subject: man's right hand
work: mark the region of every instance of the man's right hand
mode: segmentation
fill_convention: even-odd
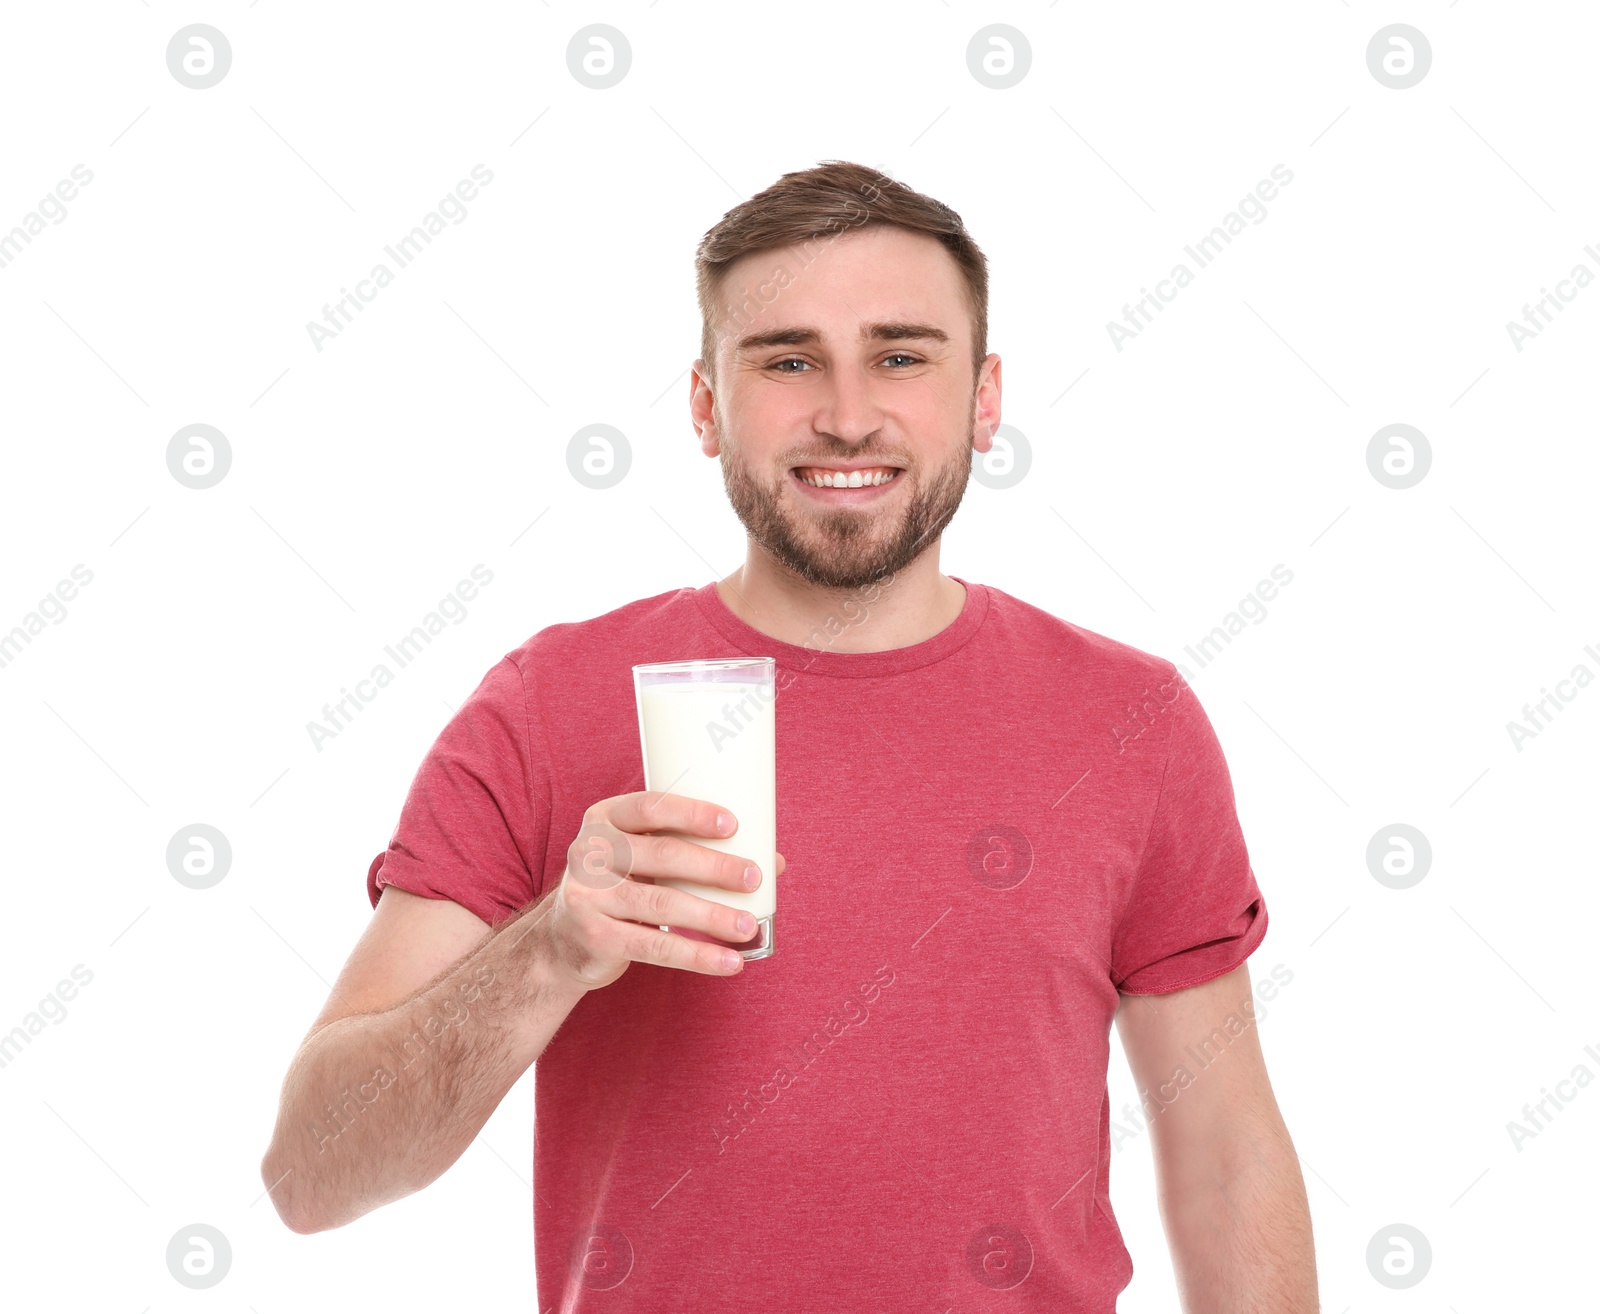
[[[745,869],[756,864],[674,835],[656,835],[656,831],[724,838],[734,833],[738,822],[729,810],[710,802],[657,791],[640,791],[604,799],[587,809],[581,830],[569,847],[567,868],[542,928],[557,966],[586,991],[614,983],[634,961],[716,975],[733,975],[742,970],[743,958],[724,945],[746,944],[755,935],[755,923],[748,913],[653,881],[659,877],[677,878],[747,894],[760,882],[746,883]],[[703,941],[659,929],[662,925],[703,932],[713,940]],[[779,853],[776,868],[781,874],[786,861]]]

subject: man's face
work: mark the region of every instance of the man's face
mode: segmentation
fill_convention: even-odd
[[[849,590],[903,569],[937,539],[963,499],[974,449],[986,452],[999,419],[999,358],[990,355],[974,385],[970,312],[960,271],[936,239],[881,225],[818,238],[809,248],[793,247],[746,256],[725,271],[721,301],[743,307],[737,316],[725,313],[718,330],[715,395],[696,361],[691,406],[705,454],[719,456],[729,499],[751,538],[784,566],[813,585]]]

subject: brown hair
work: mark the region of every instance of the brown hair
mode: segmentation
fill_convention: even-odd
[[[803,266],[815,258],[815,245],[849,231],[874,226],[892,226],[935,237],[952,256],[965,282],[971,316],[974,381],[987,354],[987,261],[955,211],[872,168],[842,160],[824,160],[816,168],[783,174],[777,182],[728,211],[702,238],[695,256],[697,296],[702,316],[701,355],[713,384],[718,336],[713,325],[725,314],[732,317],[737,332],[761,302],[773,300],[779,293],[763,297],[760,290],[773,286],[771,280],[722,305],[722,277],[729,265],[748,254],[799,245]]]

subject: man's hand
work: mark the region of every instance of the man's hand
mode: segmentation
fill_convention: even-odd
[[[737,909],[653,882],[657,878],[678,878],[746,894],[757,887],[761,875],[746,879],[747,858],[723,853],[683,838],[652,834],[656,831],[724,838],[736,832],[737,818],[714,803],[656,791],[641,791],[604,799],[587,809],[581,830],[569,847],[567,870],[551,904],[547,930],[557,964],[565,968],[573,985],[589,990],[613,983],[634,961],[716,975],[738,974],[745,960],[726,946],[748,943],[756,933],[755,919]],[[658,929],[663,925],[704,933],[707,941]],[[786,862],[779,853],[776,868],[781,874]]]
[[[1160,1208],[1173,1259],[1184,1314],[1317,1314],[1318,1302],[1311,1222],[1297,1156],[1277,1107],[1260,1050],[1248,967],[1243,966],[1205,984],[1156,996],[1125,996],[1116,1016],[1118,1029],[1150,1121],[1157,1172]],[[1201,1068],[1194,1054],[1208,1059]]]

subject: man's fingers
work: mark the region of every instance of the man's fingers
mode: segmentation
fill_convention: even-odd
[[[598,911],[620,921],[642,923],[655,928],[663,925],[695,929],[731,944],[744,944],[755,935],[754,919],[748,929],[740,926],[740,918],[750,916],[742,911],[670,886],[629,880],[596,896],[592,906]]]
[[[637,834],[666,830],[701,836],[725,838],[735,832],[737,822],[731,811],[713,802],[659,791],[640,791],[606,800],[606,818],[621,830]],[[730,825],[718,825],[718,815],[728,817]]]
[[[709,943],[691,940],[677,934],[641,926],[632,926],[625,933],[623,951],[633,961],[721,976],[734,974],[742,969],[743,959],[735,952]]]
[[[744,856],[712,850],[694,841],[672,836],[634,836],[632,842],[634,866],[630,874],[682,879],[742,892],[746,890],[742,874],[748,866],[760,864]]]
[[[648,790],[607,798],[587,809],[580,833],[569,847],[567,896],[573,915],[570,937],[582,954],[620,966],[624,959],[718,976],[742,971],[743,959],[730,946],[750,945],[757,931],[748,913],[661,882],[682,881],[743,893],[745,867],[766,868],[766,859],[719,852],[696,840],[732,837],[737,831],[737,817],[714,801]],[[756,888],[784,871],[787,859],[776,853],[774,872],[760,871]]]

